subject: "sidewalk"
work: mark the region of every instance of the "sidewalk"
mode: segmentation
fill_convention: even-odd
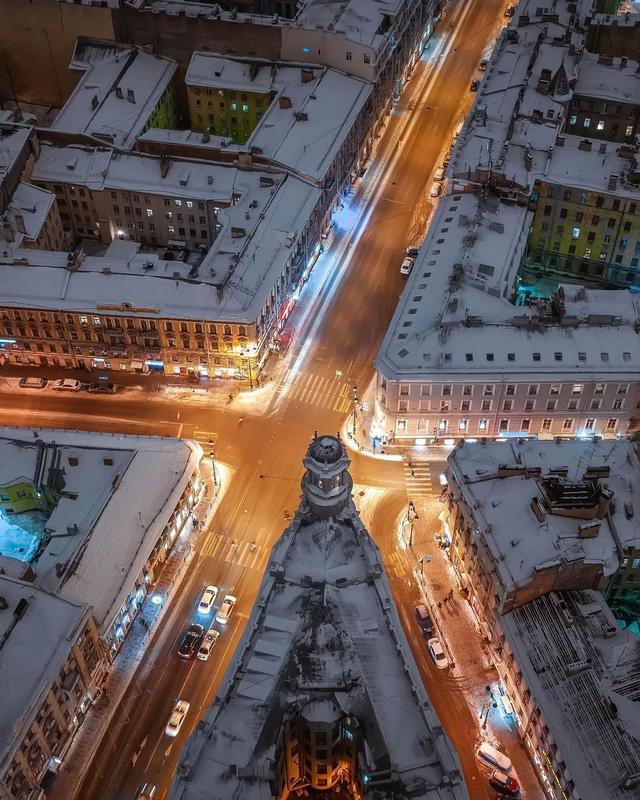
[[[204,468],[204,489],[199,502],[192,514],[201,524],[196,527],[188,519],[160,573],[152,591],[147,595],[136,617],[103,685],[101,697],[91,706],[66,755],[60,770],[47,794],[47,800],[72,800],[76,797],[94,757],[107,731],[120,703],[167,611],[171,606],[171,598],[182,582],[194,557],[198,540],[208,526],[223,495],[228,476],[226,469],[217,464],[216,469],[218,480],[217,487],[213,488],[211,467],[207,464]]]

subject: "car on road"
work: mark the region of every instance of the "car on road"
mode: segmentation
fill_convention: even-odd
[[[430,637],[432,636],[434,629],[433,622],[425,605],[421,604],[416,606],[415,611],[416,619],[421,630],[424,634]]]
[[[439,183],[443,181],[445,176],[445,172],[443,167],[438,167],[435,171],[433,178],[434,182],[438,182]]]
[[[216,630],[209,630],[206,634],[198,651],[197,656],[198,659],[204,661],[208,660],[211,651],[217,642],[220,636],[220,632]]]
[[[520,795],[520,785],[516,779],[499,770],[493,771],[493,773],[489,781],[490,786],[501,796],[512,798],[518,798]]]
[[[178,734],[182,726],[190,708],[190,703],[184,700],[178,700],[175,705],[165,729],[166,736],[174,737]]]
[[[182,637],[178,650],[178,655],[184,659],[189,659],[193,658],[200,646],[204,635],[204,629],[202,625],[198,624],[191,624]]]
[[[430,639],[429,639],[427,644],[429,652],[437,668],[444,669],[449,666],[449,662],[439,639],[435,637]]]
[[[43,389],[47,386],[48,382],[45,378],[37,377],[24,377],[19,380],[19,388],[39,389]]]
[[[506,17],[513,17],[515,13],[516,7],[515,5],[508,5],[504,13]]]
[[[227,623],[234,609],[237,602],[237,597],[230,595],[226,595],[223,601],[220,609],[216,617],[216,622],[223,624]]]
[[[55,381],[53,385],[53,390],[64,391],[70,391],[77,392],[81,390],[82,386],[79,380],[69,379],[60,379]]]
[[[485,58],[480,61],[478,68],[481,71],[485,72],[489,63],[489,59]]]
[[[97,382],[89,385],[88,392],[92,393],[105,394],[115,394],[118,390],[118,385],[111,382]]]
[[[218,593],[218,588],[212,584],[206,587],[199,603],[198,610],[198,614],[210,614]]]
[[[512,768],[512,762],[508,757],[487,741],[483,741],[478,748],[477,753],[478,758],[498,770],[504,773],[509,773]]]
[[[413,246],[407,246],[405,251],[407,256],[414,258],[418,256],[420,251],[419,247]]]
[[[440,182],[434,181],[432,184],[430,191],[430,198],[436,198],[440,196],[442,192],[442,185]]]
[[[402,277],[406,277],[410,274],[414,264],[414,259],[410,256],[406,256],[403,261],[400,268],[400,273]]]
[[[481,82],[479,79],[475,79],[471,82],[470,87],[470,91],[473,92],[477,92]]]
[[[146,782],[139,791],[136,795],[135,800],[152,800],[156,795],[156,785]]]

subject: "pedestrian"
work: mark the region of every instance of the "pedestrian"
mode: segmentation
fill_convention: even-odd
[[[441,609],[442,607],[442,601],[439,601],[438,604],[438,608]]]
[[[230,393],[229,392],[228,399],[228,404],[232,404],[231,403],[233,400],[233,395]]]
[[[411,478],[414,479],[415,477],[415,470],[413,469],[411,469]]]

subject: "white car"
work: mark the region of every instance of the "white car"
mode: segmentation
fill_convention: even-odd
[[[226,595],[220,609],[216,617],[216,622],[223,624],[227,623],[235,607],[237,600],[237,598],[231,595]]]
[[[53,385],[53,390],[64,391],[71,391],[76,392],[80,391],[81,387],[80,381],[72,379],[61,379],[56,381]]]
[[[205,636],[197,654],[197,659],[204,661],[208,660],[211,651],[217,642],[220,636],[220,632],[216,630],[209,630]]]
[[[215,602],[218,592],[218,588],[213,585],[206,586],[206,588],[199,603],[198,610],[198,614],[209,614]]]
[[[178,700],[174,707],[166,727],[165,730],[166,735],[172,737],[176,737],[182,726],[190,708],[190,703],[184,700]]]
[[[442,185],[440,182],[434,181],[431,186],[430,195],[431,198],[436,198],[440,196],[442,192]]]
[[[439,183],[443,181],[445,176],[444,168],[442,167],[438,167],[435,171],[433,178],[434,182],[438,182]]]
[[[444,669],[449,666],[449,663],[446,655],[438,638],[430,638],[427,643],[430,654],[436,666],[440,669]]]
[[[42,389],[46,387],[48,382],[46,379],[39,377],[24,377],[19,380],[19,388],[38,389]]]
[[[410,274],[414,264],[414,259],[409,256],[404,258],[401,266],[400,271],[401,276],[406,277]]]

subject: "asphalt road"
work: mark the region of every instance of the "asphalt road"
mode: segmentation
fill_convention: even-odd
[[[373,378],[373,360],[404,286],[398,272],[405,244],[414,242],[431,209],[427,194],[433,172],[470,101],[469,86],[479,62],[502,23],[503,0],[472,0],[451,5],[436,34],[445,37],[446,45],[438,61],[421,61],[386,127],[375,158],[387,163],[365,228],[344,257],[351,259],[340,283],[328,284],[315,306],[306,331],[293,346],[293,366],[299,370],[292,384],[297,390],[282,395],[265,416],[244,415],[241,425],[238,412],[176,402],[145,402],[144,393],[119,397],[57,396],[47,392],[2,393],[1,423],[35,425],[145,434],[196,436],[204,443],[211,432],[218,434],[217,457],[234,471],[222,503],[201,544],[200,551],[118,711],[80,792],[81,800],[129,800],[146,779],[158,784],[160,800],[166,795],[183,743],[214,695],[257,593],[270,548],[298,503],[302,456],[314,431],[337,432],[346,417],[333,400],[354,382],[364,388]],[[412,618],[416,590],[400,571],[389,526],[406,498],[406,477],[399,463],[376,461],[354,454],[351,470],[355,483],[396,489],[386,497],[371,530],[388,564],[396,563],[390,572],[394,594],[423,677],[447,732],[464,748],[460,755],[468,782],[473,779],[474,798],[494,797],[479,777],[475,760],[456,730],[475,723],[453,681],[436,671],[416,635]],[[174,653],[182,631],[192,621],[197,621],[196,608],[200,592],[209,582],[238,597],[238,607],[207,662],[181,662]],[[171,708],[178,697],[190,700],[191,709],[179,737],[172,740],[163,733]]]

